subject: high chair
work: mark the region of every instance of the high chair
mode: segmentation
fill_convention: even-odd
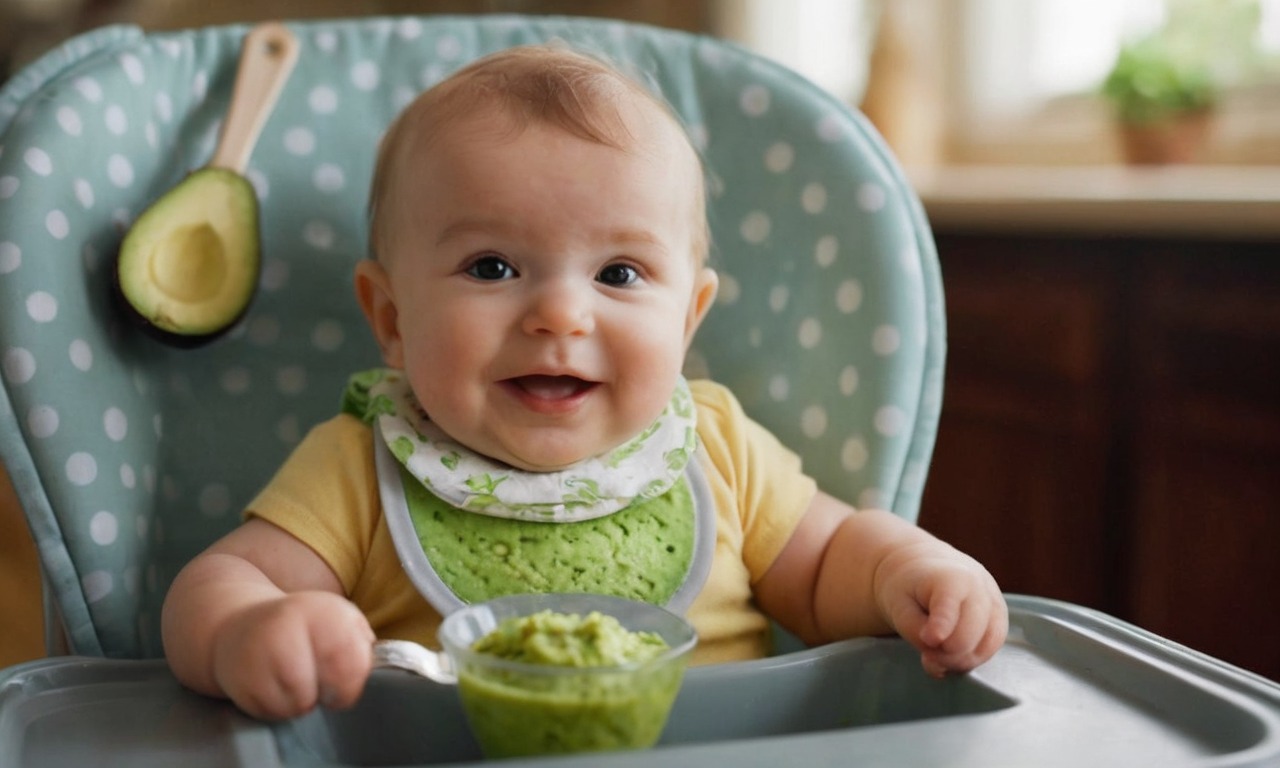
[[[945,334],[939,263],[921,206],[884,144],[861,116],[792,72],[719,40],[627,23],[555,17],[435,16],[289,23],[301,47],[299,61],[263,131],[245,172],[259,196],[264,263],[255,299],[236,330],[205,347],[175,350],[139,332],[112,300],[113,260],[124,231],[149,203],[210,158],[226,110],[244,25],[150,34],[128,25],[103,28],[71,40],[15,76],[0,94],[0,451],[36,540],[46,586],[50,648],[70,654],[0,672],[0,765],[16,754],[32,763],[118,755],[123,763],[252,765],[413,764],[471,760],[477,754],[448,690],[378,672],[358,708],[268,727],[179,688],[163,666],[157,619],[167,586],[187,560],[239,522],[239,512],[310,425],[335,414],[348,374],[381,362],[352,295],[351,267],[366,254],[365,198],[378,138],[393,117],[416,93],[481,55],[509,46],[558,39],[612,60],[669,100],[704,158],[720,294],[689,355],[687,370],[728,384],[750,414],[797,451],[822,488],[858,506],[878,506],[915,520],[941,408]],[[1044,721],[1045,710],[1018,704],[1034,681],[1051,681],[1134,729],[1141,754],[1280,754],[1280,697],[1261,681],[1085,610],[1012,595],[1014,634],[1009,646],[977,674],[945,681],[928,680],[902,641],[868,638],[742,664],[691,670],[663,743],[715,742],[703,760],[777,765],[796,749],[820,762],[859,743],[870,755],[954,755],[980,733],[989,747],[969,749],[970,760],[1040,754],[1046,742],[1015,734]],[[1153,684],[1180,707],[1209,706],[1225,731],[1149,714]],[[1137,692],[1111,698],[1074,669],[1099,659]],[[818,734],[806,741],[741,739],[799,732]],[[915,732],[874,726],[916,720]],[[1087,732],[1103,724],[1062,716]]]

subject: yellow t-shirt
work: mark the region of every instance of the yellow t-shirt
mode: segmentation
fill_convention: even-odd
[[[782,549],[815,495],[816,483],[802,472],[799,458],[744,413],[739,403],[725,387],[706,380],[689,383],[698,411],[698,432],[703,448],[699,453],[718,513],[715,552],[707,582],[686,614],[700,635],[693,663],[709,663],[762,657],[769,652],[768,622],[752,602],[751,584],[763,576]],[[440,616],[418,592],[402,568],[381,509],[370,428],[355,417],[343,414],[313,428],[245,512],[281,527],[312,548],[333,570],[350,598],[366,615],[378,637],[410,639],[435,647]]]

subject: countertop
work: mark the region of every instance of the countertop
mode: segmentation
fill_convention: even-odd
[[[930,221],[936,230],[1002,233],[1046,233],[1061,232],[1121,236],[1196,237],[1256,240],[1280,239],[1280,166],[1172,166],[1156,167],[1090,166],[1039,167],[1017,166],[946,166],[932,169],[908,169],[908,175],[924,203]]]

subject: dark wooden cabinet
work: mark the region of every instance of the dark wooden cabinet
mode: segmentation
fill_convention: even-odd
[[[1007,591],[1054,597],[1100,609],[1164,636],[1274,679],[1280,679],[1280,243],[1147,238],[937,232],[948,307],[949,357],[943,413],[920,523],[985,562]]]

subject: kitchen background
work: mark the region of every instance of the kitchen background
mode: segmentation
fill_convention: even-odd
[[[986,562],[1006,589],[1089,605],[1274,679],[1280,679],[1280,556],[1280,209],[1280,0],[359,0],[0,0],[0,81],[71,35],[110,22],[165,29],[265,19],[432,13],[546,13],[613,17],[726,37],[794,67],[869,115],[906,166],[933,223],[945,280],[950,345],[944,409],[920,523]],[[4,476],[0,477],[0,666],[43,655],[35,556]]]

